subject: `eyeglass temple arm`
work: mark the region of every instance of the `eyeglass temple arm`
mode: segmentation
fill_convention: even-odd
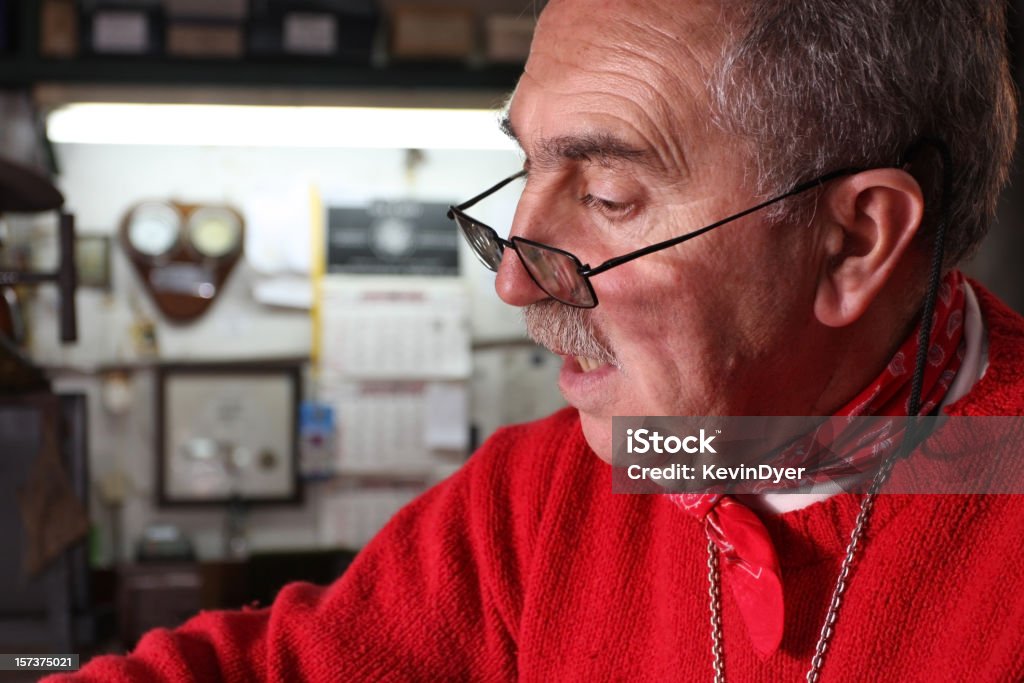
[[[517,179],[523,177],[527,174],[526,170],[521,170],[481,193],[466,201],[454,207],[456,209],[460,211],[464,211],[507,185]],[[449,211],[449,218],[451,218],[451,211]]]
[[[677,245],[730,222],[734,221],[788,198],[824,184],[836,178],[857,173],[864,169],[854,168],[847,168],[831,172],[796,186],[786,193],[766,201],[692,232],[668,240],[653,244],[636,251],[610,259],[592,268],[585,265],[579,270],[579,274],[587,277],[599,274],[617,266],[649,254]]]

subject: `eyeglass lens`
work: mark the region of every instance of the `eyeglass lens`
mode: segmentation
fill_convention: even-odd
[[[514,240],[514,244],[525,266],[537,284],[548,294],[557,300],[574,306],[589,307],[596,305],[592,292],[585,279],[578,271],[578,263],[569,255],[522,240]]]
[[[489,227],[479,223],[462,214],[455,214],[456,221],[476,255],[486,267],[493,271],[497,271],[500,265],[504,248],[496,233]]]
[[[551,297],[566,304],[583,307],[592,307],[596,305],[596,300],[584,277],[579,274],[577,261],[566,254],[521,240],[515,239],[514,244],[520,258],[535,283]],[[460,213],[455,213],[455,219],[471,247],[484,266],[496,272],[500,266],[504,249],[504,245],[493,229]]]

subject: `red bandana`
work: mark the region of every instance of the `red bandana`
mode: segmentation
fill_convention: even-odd
[[[714,494],[669,494],[674,503],[704,522],[706,532],[719,550],[722,582],[731,586],[756,651],[764,658],[776,652],[783,638],[784,606],[781,571],[774,546],[766,528],[756,514],[733,497]],[[944,277],[937,298],[927,362],[923,376],[921,414],[930,414],[942,402],[962,362],[965,350],[963,327],[965,304],[965,281],[957,270]],[[918,329],[914,330],[892,358],[882,374],[837,413],[838,417],[907,415],[911,392],[911,379],[918,348]],[[898,443],[898,435],[886,431],[873,441],[845,454],[835,467],[854,464],[860,469],[879,463]],[[784,455],[788,465],[800,466],[796,454],[803,458],[815,457],[818,448],[787,449]],[[837,442],[849,436],[839,432],[823,446],[835,452]],[[823,479],[830,474],[826,464]]]

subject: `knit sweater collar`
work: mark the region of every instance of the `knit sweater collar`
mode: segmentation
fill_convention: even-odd
[[[971,285],[978,298],[988,335],[989,369],[967,394],[945,409],[946,414],[955,416],[978,415],[1024,415],[1024,318],[1007,307],[978,283],[972,281]],[[799,566],[842,555],[849,541],[849,532],[853,526],[860,507],[861,495],[841,494],[804,508],[777,515],[765,516],[764,522],[775,542],[781,566]],[[880,495],[876,502],[871,524],[876,531],[882,528],[904,509],[911,497],[900,495]]]
[[[978,283],[970,281],[978,299],[987,331],[989,368],[985,374],[966,395],[945,409],[948,415],[1024,415],[1024,318],[1007,307]],[[763,520],[778,549],[780,564],[784,567],[799,567],[844,554],[860,506],[861,496],[856,494],[839,494],[804,508],[776,515],[766,515]],[[871,525],[877,532],[896,517],[910,502],[910,495],[880,495],[876,502]]]

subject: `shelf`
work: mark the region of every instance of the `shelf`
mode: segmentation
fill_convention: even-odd
[[[29,86],[41,83],[71,83],[157,85],[193,85],[343,88],[375,89],[470,90],[482,89],[511,91],[523,69],[517,65],[496,65],[474,68],[456,64],[402,64],[385,67],[359,66],[319,60],[282,62],[256,61],[195,60],[128,57],[115,58],[90,57],[72,60],[39,60],[16,57],[0,58],[0,87]]]
[[[44,363],[36,366],[50,377],[80,375],[88,376],[115,373],[130,373],[140,371],[151,371],[163,368],[177,368],[195,366],[206,366],[262,369],[289,367],[297,365],[304,366],[310,362],[309,356],[280,356],[276,357],[201,358],[187,357],[177,358],[165,357],[118,362],[108,361],[87,365],[74,365],[55,363]]]
[[[69,86],[200,87],[206,86],[232,90],[264,88],[307,89],[325,92],[362,91],[369,93],[388,91],[420,92],[426,95],[446,91],[454,94],[484,91],[510,92],[522,72],[522,64],[467,64],[463,62],[409,62],[393,60],[385,65],[375,60],[387,59],[383,54],[374,53],[375,65],[344,60],[344,56],[314,57],[284,54],[248,55],[240,59],[193,59],[156,54],[142,55],[114,55],[96,54],[85,49],[74,58],[64,59],[41,56],[39,49],[40,19],[37,2],[17,0],[9,4],[17,10],[11,18],[11,52],[0,54],[0,87],[33,87],[39,85]]]

